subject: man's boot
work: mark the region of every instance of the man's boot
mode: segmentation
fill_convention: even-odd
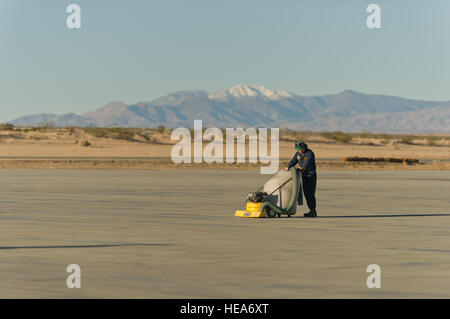
[[[309,213],[305,213],[304,216],[305,217],[317,217],[317,213],[315,209],[311,209]]]

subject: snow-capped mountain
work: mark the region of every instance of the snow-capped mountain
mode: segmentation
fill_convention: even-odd
[[[205,127],[276,127],[300,130],[326,131],[339,130],[350,132],[368,131],[377,132],[407,133],[434,132],[450,132],[450,101],[444,102],[415,100],[383,95],[370,95],[348,90],[335,94],[319,96],[302,96],[280,90],[271,90],[257,85],[239,85],[213,93],[203,91],[179,91],[151,101],[127,105],[121,102],[112,102],[96,110],[80,115],[72,113],[62,115],[48,114],[39,114],[20,117],[11,122],[16,125],[38,125],[48,121],[58,126],[87,126],[154,127],[161,125],[168,127],[193,127],[193,120],[200,119]]]
[[[235,98],[250,97],[254,97],[267,98],[272,100],[276,100],[284,98],[288,98],[294,95],[286,91],[280,90],[269,90],[262,86],[248,85],[242,85],[240,84],[228,89],[224,89],[218,92],[209,95],[210,99],[222,100],[227,99],[231,97]]]

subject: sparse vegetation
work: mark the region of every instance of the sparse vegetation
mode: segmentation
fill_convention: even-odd
[[[387,144],[392,138],[393,140],[393,136],[388,134],[386,134],[382,133],[384,134],[379,134],[375,135],[375,138],[378,138],[386,142]]]
[[[325,138],[333,140],[339,143],[350,143],[352,140],[353,139],[351,135],[340,131],[336,131],[334,132],[327,132],[321,133],[321,136],[325,137]]]
[[[94,137],[101,138],[121,139],[126,140],[133,140],[133,139],[135,135],[139,130],[130,128],[116,128],[118,127],[112,128],[90,127],[86,127],[81,129],[88,134]]]
[[[414,139],[414,136],[410,135],[405,135],[400,138],[399,143],[405,144],[409,145],[413,143]]]
[[[163,133],[167,130],[166,129],[164,125],[159,125],[157,128],[157,132],[159,133]]]
[[[25,132],[46,132],[56,130],[54,129],[58,129],[50,123],[45,124],[44,122],[42,125],[31,127],[28,126],[24,127],[16,127],[16,129],[20,129],[20,131]]]
[[[39,123],[38,126],[39,127],[46,129],[52,129],[56,128],[56,126],[53,121],[50,120],[50,121]]]
[[[4,123],[0,125],[0,131],[4,132],[0,137],[5,138],[9,141],[27,140],[36,141],[46,140],[50,141],[55,138],[61,140],[68,140],[72,135],[73,141],[82,139],[91,140],[94,138],[100,138],[131,141],[131,142],[167,145],[173,144],[170,137],[173,130],[162,125],[152,128],[91,127],[52,127],[51,123],[48,123],[44,126],[31,127],[25,126],[15,126],[8,123]],[[280,142],[285,142],[292,143],[296,140],[303,140],[310,144],[331,143],[329,142],[345,144],[373,146],[377,147],[384,146],[388,146],[396,150],[400,148],[397,145],[405,144],[406,145],[449,146],[450,135],[446,134],[419,134],[415,135],[399,134],[373,133],[366,131],[355,133],[347,133],[340,131],[328,132],[298,131],[286,129],[280,129]],[[221,129],[224,141],[226,141],[226,129]],[[192,139],[194,134],[194,129],[189,129]],[[270,141],[270,129],[268,132],[268,138]],[[208,127],[203,127],[203,134]]]
[[[65,129],[69,135],[71,135],[75,133],[76,131],[76,127],[65,127]]]
[[[285,131],[280,129],[280,140],[283,141],[290,141],[292,142],[298,140],[307,140],[311,138],[313,139],[318,136],[319,136],[319,132],[303,131],[299,131],[287,130]]]
[[[370,131],[364,131],[360,133],[356,136],[358,137],[363,138],[370,138],[372,135]]]
[[[426,141],[428,145],[432,146],[436,145],[436,141],[440,140],[438,139],[440,138],[434,135],[427,135],[425,138]]]
[[[9,123],[4,123],[0,124],[0,130],[7,131],[13,131],[15,128],[15,126]]]

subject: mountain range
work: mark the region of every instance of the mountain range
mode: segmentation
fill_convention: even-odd
[[[237,85],[214,93],[199,90],[179,91],[151,101],[127,105],[121,102],[111,102],[93,111],[80,115],[70,113],[61,115],[51,114],[37,114],[24,116],[14,119],[11,123],[15,125],[40,125],[50,122],[57,126],[141,127],[146,128],[162,125],[173,128],[180,127],[192,127],[194,119],[203,120],[203,127],[277,127],[295,130],[360,132],[364,131],[394,133],[450,133],[450,101],[430,101],[407,99],[393,96],[366,94],[348,90],[335,94],[316,96],[303,96],[281,90],[271,90],[257,85]]]

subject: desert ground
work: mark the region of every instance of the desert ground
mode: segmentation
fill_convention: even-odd
[[[247,160],[245,164],[195,164],[183,163],[176,166],[171,159],[171,150],[177,141],[171,140],[170,130],[143,129],[73,128],[16,128],[8,130],[0,130],[0,168],[7,169],[25,168],[38,169],[190,169],[258,169],[262,163],[249,164]],[[296,139],[304,139],[314,151],[320,169],[357,169],[446,170],[450,169],[450,135],[396,135],[363,133],[359,134],[303,132],[289,132],[281,131],[279,149],[280,165],[284,165],[292,156],[295,151],[293,145]],[[342,162],[343,158],[356,156],[373,158],[380,157],[402,159],[416,159],[420,162],[415,165],[404,165],[396,163],[388,163]]]
[[[281,165],[287,162],[294,152],[293,143],[298,138],[305,139],[316,154],[318,166],[318,219],[302,218],[308,208],[302,207],[294,218],[252,219],[234,217],[234,210],[243,209],[246,193],[257,190],[270,176],[259,174],[259,164],[173,164],[169,154],[174,143],[165,129],[151,130],[56,128],[7,128],[0,131],[0,298],[351,298],[450,298],[450,292],[450,164],[450,138],[446,135],[393,136],[384,134],[326,134],[306,132],[282,132],[280,142]],[[66,288],[66,266],[77,263],[81,268],[81,289]],[[368,289],[366,268],[370,263],[381,266],[381,289]],[[416,159],[414,164],[383,162],[349,162],[341,159],[352,156],[376,158]]]
[[[449,203],[450,171],[319,170],[318,197],[319,218],[311,219],[300,217],[307,210],[303,206],[294,218],[250,219],[234,217],[234,210],[243,208],[245,195],[261,185],[268,177],[253,170],[41,170],[0,170],[1,185],[0,210],[0,298],[302,298],[450,298],[450,218]],[[81,289],[67,289],[66,284],[66,266],[75,263],[81,267]],[[381,289],[369,289],[366,285],[368,264],[378,264],[381,268]]]

